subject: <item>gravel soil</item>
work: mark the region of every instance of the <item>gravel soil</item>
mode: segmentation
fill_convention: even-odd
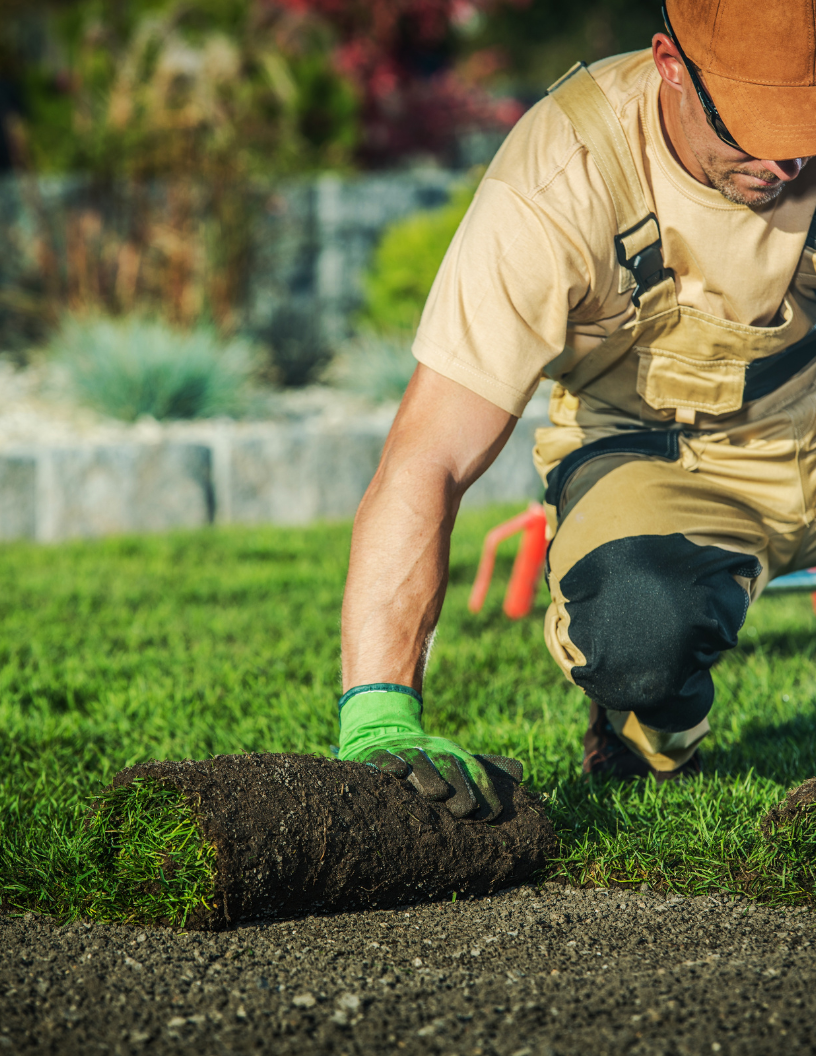
[[[445,1056],[516,1056],[720,1054],[742,1055],[816,1052],[816,975],[813,912],[803,909],[782,911],[715,898],[667,899],[644,892],[563,890],[549,885],[543,890],[522,886],[489,898],[245,926],[221,934],[187,933],[79,923],[64,927],[34,916],[0,918],[0,1056],[5,1053],[226,1054],[441,1054]]]

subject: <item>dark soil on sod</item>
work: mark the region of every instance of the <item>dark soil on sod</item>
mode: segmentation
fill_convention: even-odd
[[[717,898],[667,899],[649,893],[523,886],[485,898],[243,926],[219,933],[187,933],[79,923],[62,928],[41,918],[0,916],[0,1053],[98,1054],[328,1054],[362,1056],[438,1053],[442,1056],[618,1056],[677,1056],[809,1053],[816,1051],[816,919],[810,909],[780,910]]]

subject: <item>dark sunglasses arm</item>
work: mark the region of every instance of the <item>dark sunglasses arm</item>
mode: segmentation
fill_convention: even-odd
[[[714,103],[703,84],[693,65],[685,54],[673,31],[665,4],[662,4],[662,16],[667,33],[674,44],[687,71],[703,108],[709,125],[718,137],[729,146],[741,151],[742,149],[728,131]]]

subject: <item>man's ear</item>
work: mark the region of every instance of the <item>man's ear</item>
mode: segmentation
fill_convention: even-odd
[[[653,37],[652,48],[654,61],[662,79],[672,90],[682,91],[687,73],[676,46],[668,35],[664,33],[658,33]]]

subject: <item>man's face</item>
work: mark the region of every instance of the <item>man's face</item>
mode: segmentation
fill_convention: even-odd
[[[689,147],[712,186],[733,203],[758,208],[771,202],[781,193],[786,183],[798,176],[808,158],[801,158],[770,162],[757,159],[733,148],[721,140],[708,123],[701,103],[690,79],[687,75],[683,87],[679,112],[680,123]]]
[[[670,143],[682,164],[700,182],[713,186],[729,201],[757,209],[773,201],[781,192],[786,184],[797,177],[809,158],[778,160],[758,159],[732,147],[721,140],[708,123],[704,110],[690,76],[671,38],[661,33],[653,38],[654,58],[664,83],[661,88],[661,110]],[[700,74],[700,80],[705,84],[704,76]]]

